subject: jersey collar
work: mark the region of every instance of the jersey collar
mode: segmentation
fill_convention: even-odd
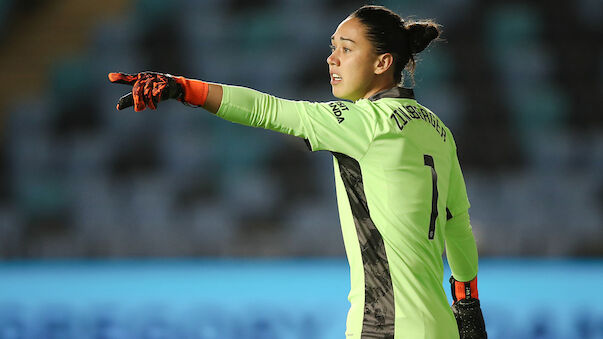
[[[414,93],[412,89],[401,87],[393,87],[393,88],[379,92],[369,98],[370,101],[375,101],[384,98],[395,98],[414,99]]]

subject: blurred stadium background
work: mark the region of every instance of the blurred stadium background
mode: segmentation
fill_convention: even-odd
[[[109,0],[92,2],[73,0],[0,0],[0,326],[0,338],[343,338],[349,283],[335,200],[331,157],[326,152],[308,153],[302,140],[272,132],[235,125],[173,101],[152,112],[115,111],[115,103],[128,87],[108,84],[107,72],[152,70],[253,88],[290,99],[332,100],[326,64],[329,38],[340,21],[365,2],[336,0],[224,0]],[[416,72],[416,96],[454,131],[472,205],[471,217],[481,257],[480,293],[491,338],[603,338],[603,109],[603,1],[392,0],[379,2],[404,16],[431,17],[444,26],[445,41],[424,52]]]

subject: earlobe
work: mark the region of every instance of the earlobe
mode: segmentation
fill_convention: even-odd
[[[388,53],[384,53],[386,54],[379,55],[376,63],[375,70],[375,74],[382,74],[386,72],[392,65],[393,63],[393,58],[392,54]]]

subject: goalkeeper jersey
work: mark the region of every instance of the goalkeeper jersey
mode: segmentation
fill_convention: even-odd
[[[242,87],[224,86],[223,99],[217,115],[230,121],[269,129],[304,138],[312,151],[325,150],[333,154],[337,198],[342,232],[351,275],[350,303],[346,331],[346,338],[458,338],[457,326],[442,286],[443,276],[442,254],[446,245],[449,260],[455,279],[463,281],[471,280],[477,273],[477,253],[468,215],[469,204],[452,133],[435,114],[415,100],[412,89],[397,87],[379,93],[370,98],[351,102],[338,101],[322,103],[286,100]]]

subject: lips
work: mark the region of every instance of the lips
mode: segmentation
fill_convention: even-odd
[[[342,77],[337,73],[330,73],[331,79],[330,83],[333,85],[341,82],[342,81]]]

